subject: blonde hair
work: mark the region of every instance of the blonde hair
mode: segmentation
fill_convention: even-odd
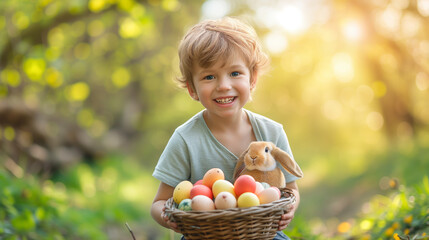
[[[202,67],[209,67],[216,63],[220,59],[226,60],[228,57],[237,52],[243,57],[248,65],[251,75],[251,81],[265,70],[269,64],[269,60],[267,56],[262,50],[262,48],[254,29],[235,18],[227,17],[217,20],[206,20],[199,23],[192,27],[186,34],[180,43],[178,52],[179,54],[180,65],[179,65],[182,76],[177,78],[180,85],[186,88],[188,83],[193,89],[192,72],[194,64],[198,64]]]

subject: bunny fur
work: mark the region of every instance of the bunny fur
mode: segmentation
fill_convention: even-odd
[[[240,176],[245,174],[250,175],[258,182],[265,182],[273,186],[284,188],[286,184],[285,178],[283,172],[277,166],[276,161],[280,163],[285,170],[296,176],[301,178],[303,174],[300,168],[295,161],[291,158],[289,154],[277,147],[271,142],[255,141],[251,143],[246,151],[242,153],[237,162],[234,172],[234,180]]]

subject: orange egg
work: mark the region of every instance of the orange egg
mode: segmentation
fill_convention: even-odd
[[[222,170],[218,168],[212,168],[206,172],[202,180],[203,184],[210,188],[212,188],[213,183],[218,180],[223,180],[225,179],[224,174]]]

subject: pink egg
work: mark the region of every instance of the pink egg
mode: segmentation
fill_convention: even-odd
[[[193,198],[192,199],[191,206],[192,210],[199,211],[205,211],[214,210],[215,208],[215,206],[213,200],[208,197],[204,195],[198,195]]]
[[[258,195],[259,201],[260,199],[260,204],[265,204],[270,203],[272,202],[280,199],[280,196],[278,192],[274,187],[270,187],[270,188],[265,189],[261,191]]]

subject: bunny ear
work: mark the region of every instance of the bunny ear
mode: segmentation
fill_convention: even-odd
[[[296,162],[292,159],[288,153],[284,151],[277,147],[274,147],[272,151],[271,150],[271,154],[274,158],[277,161],[289,172],[295,176],[300,178],[303,176],[303,172],[302,171]]]
[[[245,167],[244,160],[244,156],[248,153],[249,149],[249,148],[243,152],[237,160],[237,162],[234,171],[233,176],[234,182],[238,175],[239,177],[242,171],[243,171]]]

